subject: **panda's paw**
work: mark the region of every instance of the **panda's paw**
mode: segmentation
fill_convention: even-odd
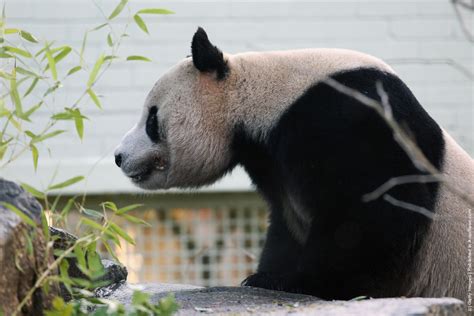
[[[272,290],[289,292],[296,293],[301,293],[302,291],[298,286],[295,277],[276,275],[263,272],[258,272],[248,277],[241,282],[241,286],[246,286],[262,288]]]

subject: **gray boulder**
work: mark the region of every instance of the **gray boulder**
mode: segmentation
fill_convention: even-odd
[[[131,304],[133,290],[138,289],[151,294],[151,301],[155,303],[170,293],[174,293],[175,298],[180,306],[177,315],[200,315],[204,314],[217,315],[316,315],[337,316],[341,315],[382,316],[403,316],[414,315],[421,316],[425,315],[434,316],[457,316],[466,315],[463,303],[457,299],[449,298],[398,298],[374,299],[355,301],[324,301],[312,296],[273,291],[249,287],[221,287],[205,288],[187,285],[163,284],[122,284],[106,291],[97,293],[100,297],[116,300],[127,305]]]

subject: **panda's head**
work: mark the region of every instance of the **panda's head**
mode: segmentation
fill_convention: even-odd
[[[192,56],[183,60],[171,69],[158,80],[147,97],[140,120],[124,137],[115,152],[116,163],[135,185],[145,189],[163,189],[173,187],[194,187],[211,183],[220,177],[231,167],[232,161],[230,150],[232,139],[229,114],[225,107],[230,101],[232,94],[230,87],[232,74],[228,59],[218,48],[212,45],[203,29],[199,27],[192,40]]]

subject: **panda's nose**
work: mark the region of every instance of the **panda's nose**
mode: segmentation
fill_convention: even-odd
[[[122,161],[122,155],[120,154],[115,154],[115,162],[118,167],[121,167]]]

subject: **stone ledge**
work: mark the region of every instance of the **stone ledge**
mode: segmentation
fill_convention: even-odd
[[[130,304],[133,290],[139,289],[151,294],[151,298],[154,303],[172,291],[181,307],[176,315],[268,315],[277,316],[290,314],[295,315],[320,315],[337,316],[342,315],[385,316],[424,315],[435,316],[439,315],[448,316],[456,316],[467,315],[463,303],[459,300],[451,298],[397,298],[375,299],[356,301],[324,301],[312,296],[273,291],[249,287],[219,287],[205,288],[187,285],[167,284],[153,284],[122,284],[108,293],[107,298],[114,299],[126,304]]]

